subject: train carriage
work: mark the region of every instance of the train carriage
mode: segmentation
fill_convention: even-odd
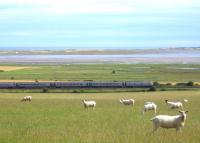
[[[0,88],[16,88],[16,83],[14,82],[0,82]]]
[[[56,88],[61,88],[74,87],[87,87],[88,86],[87,82],[56,82],[55,85]]]
[[[129,88],[133,87],[131,88],[137,87],[141,87],[148,88],[146,87],[151,87],[154,85],[150,82],[125,82],[125,86]]]
[[[16,84],[16,87],[19,88],[50,88],[51,87],[51,83],[49,82],[20,82]]]
[[[121,82],[91,82],[90,85],[91,87],[96,88],[119,88],[123,87],[123,83]]]

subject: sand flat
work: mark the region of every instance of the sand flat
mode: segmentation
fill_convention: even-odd
[[[12,71],[24,69],[31,69],[34,67],[22,66],[0,66],[0,70],[5,71]]]

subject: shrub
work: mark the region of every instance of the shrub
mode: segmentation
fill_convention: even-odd
[[[153,82],[154,87],[155,86],[159,86],[160,85],[159,82],[155,81],[156,82]]]
[[[170,83],[165,84],[168,86],[172,86],[172,84]]]
[[[114,70],[113,69],[112,74],[115,74],[117,72]]]
[[[4,70],[0,70],[0,72],[4,72]]]
[[[9,78],[12,80],[14,80],[14,77]]]
[[[186,82],[186,86],[194,86],[194,82],[190,81],[187,83]]]
[[[43,93],[47,93],[48,91],[47,87],[46,89],[45,87],[42,91]]]
[[[156,87],[155,86],[151,86],[153,87],[150,87],[148,91],[156,91]]]
[[[73,90],[73,93],[78,93],[78,91],[77,90]]]
[[[185,86],[185,83],[176,83],[177,86]]]

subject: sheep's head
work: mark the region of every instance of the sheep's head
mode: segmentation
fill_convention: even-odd
[[[187,114],[189,112],[187,111],[179,111],[179,113],[183,114]]]
[[[182,120],[185,121],[186,119],[186,114],[189,112],[187,111],[179,111],[179,112],[182,116]]]
[[[168,101],[169,100],[165,100],[166,104]]]

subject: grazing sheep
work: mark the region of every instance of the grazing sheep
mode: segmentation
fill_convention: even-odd
[[[91,100],[83,100],[84,107],[87,108],[92,107],[93,109],[96,105],[96,102]]]
[[[186,99],[182,100],[186,103],[189,101]]]
[[[132,105],[133,106],[135,102],[135,100],[133,99],[120,99],[119,102],[125,105]]]
[[[180,115],[173,116],[165,115],[158,115],[151,119],[151,120],[153,123],[153,132],[157,130],[159,128],[157,127],[168,128],[176,128],[176,131],[180,131],[183,126],[184,126],[186,118],[186,113],[189,111],[179,111],[180,113]]]
[[[29,103],[32,99],[32,96],[26,96],[24,97],[23,97],[21,101],[23,102],[24,101],[29,101]]]
[[[150,110],[154,110],[155,115],[156,114],[157,106],[154,102],[146,102],[142,111],[143,116],[145,112]]]
[[[183,111],[183,104],[180,102],[173,102],[166,100],[165,101],[169,106],[171,109],[181,108]]]

